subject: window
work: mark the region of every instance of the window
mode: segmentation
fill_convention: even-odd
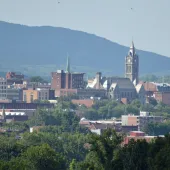
[[[127,73],[131,73],[131,66],[129,65],[127,65],[127,71],[126,69]]]
[[[32,103],[34,100],[34,95],[32,93],[30,96],[30,102]]]
[[[48,93],[46,91],[45,96],[45,100],[48,100]]]
[[[26,102],[27,101],[26,96],[26,94],[24,94],[24,99],[22,99]]]

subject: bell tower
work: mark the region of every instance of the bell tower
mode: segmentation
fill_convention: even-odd
[[[135,85],[137,85],[139,81],[139,58],[137,54],[136,53],[133,41],[132,42],[128,55],[125,58],[125,77],[130,79],[134,84]]]

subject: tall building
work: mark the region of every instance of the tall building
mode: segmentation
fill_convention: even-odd
[[[70,70],[70,63],[69,58],[67,58],[67,62],[66,71],[62,70],[57,70],[57,72],[52,72],[51,88],[55,90],[66,89],[80,89],[84,87],[84,73],[72,73]]]
[[[7,98],[7,82],[5,78],[0,77],[0,100],[6,100]]]
[[[134,84],[136,86],[138,84],[139,80],[139,58],[137,54],[136,53],[133,41],[132,42],[128,55],[125,58],[125,77],[130,79]]]

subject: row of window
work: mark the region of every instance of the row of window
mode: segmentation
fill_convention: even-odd
[[[8,83],[4,82],[0,82],[0,85],[6,85]]]
[[[48,96],[46,95],[45,97],[41,96],[43,97],[39,97],[39,100],[48,100]],[[34,100],[34,95],[31,94],[30,97],[30,101],[33,102]],[[24,99],[22,99],[26,102],[27,101],[27,97],[28,96],[24,95]]]
[[[0,90],[0,93],[7,93],[7,91],[5,90]]]
[[[5,86],[0,86],[0,89],[7,89],[7,87]]]
[[[122,92],[121,95],[121,97],[131,97],[132,99],[133,95],[133,92]]]
[[[4,94],[0,94],[0,97],[6,97],[8,95]]]

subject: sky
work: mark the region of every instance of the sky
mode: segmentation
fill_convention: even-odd
[[[94,34],[103,37],[112,41],[129,47],[133,38],[135,45],[136,48],[161,54],[170,57],[170,52],[169,48],[170,42],[170,9],[169,11],[170,4],[170,0],[0,0],[0,20],[13,23],[17,23],[32,26],[39,26],[46,25],[51,26],[68,28],[82,31]]]

